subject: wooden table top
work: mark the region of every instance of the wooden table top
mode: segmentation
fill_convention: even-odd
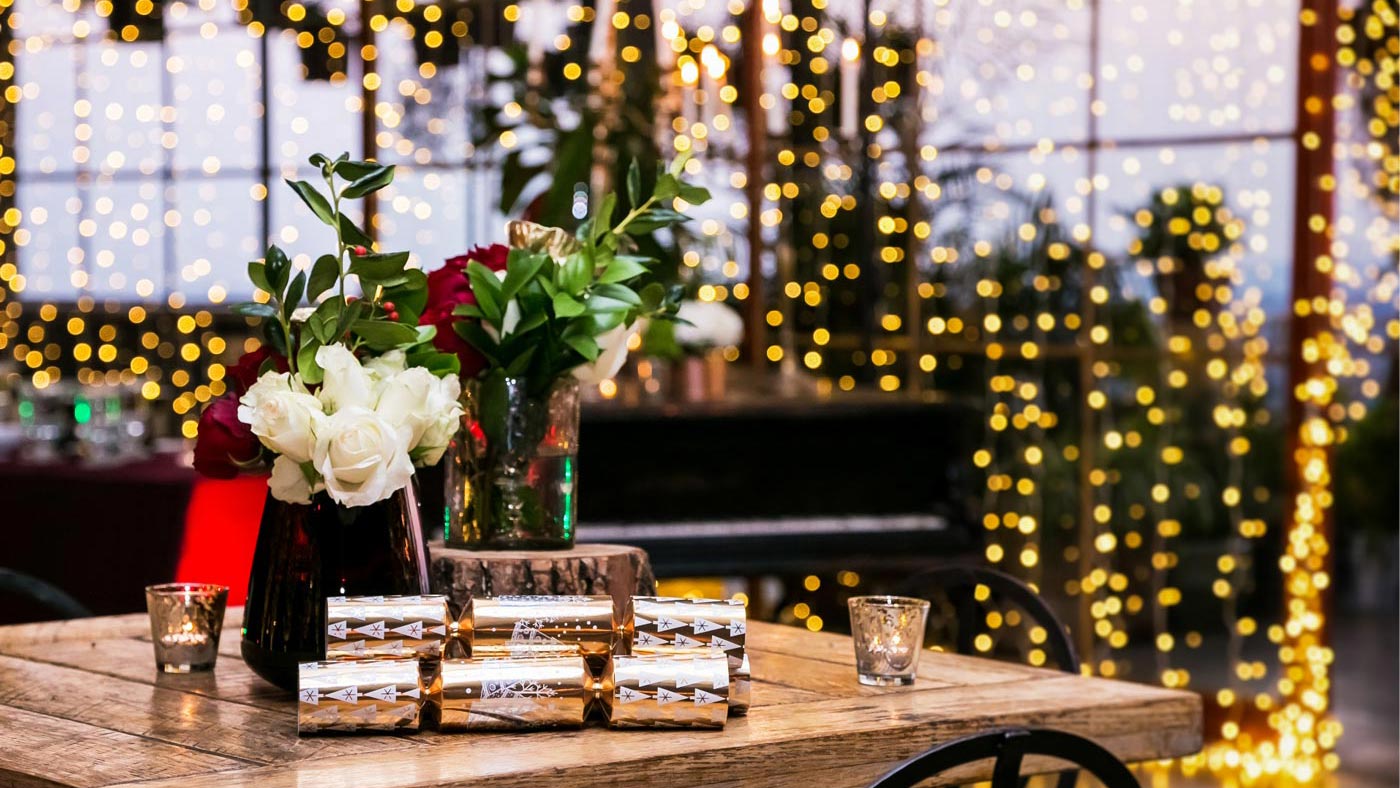
[[[747,635],[753,677],[752,708],[747,718],[731,718],[724,731],[614,731],[599,727],[561,732],[387,735],[297,738],[295,698],[259,680],[238,657],[241,610],[230,610],[227,618],[219,662],[213,674],[181,676],[156,674],[145,614],[0,627],[0,786],[194,788],[253,785],[259,788],[380,787],[487,785],[497,788],[552,785],[615,788],[653,785],[833,788],[865,785],[897,762],[948,739],[1000,727],[1045,726],[1086,734],[1130,762],[1192,754],[1201,747],[1201,701],[1194,693],[1065,674],[976,658],[925,652],[916,685],[899,688],[864,687],[856,683],[849,637],[753,622]],[[986,779],[985,769],[960,775]]]

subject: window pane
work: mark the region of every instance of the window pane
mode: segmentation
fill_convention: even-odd
[[[172,189],[179,214],[174,232],[175,239],[176,277],[171,286],[184,293],[188,302],[195,304],[233,302],[252,299],[253,287],[246,274],[246,262],[262,257],[260,205],[252,196],[256,182],[253,178],[222,178],[176,182]]]

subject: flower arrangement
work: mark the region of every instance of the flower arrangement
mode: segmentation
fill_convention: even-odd
[[[270,471],[269,487],[274,498],[291,503],[307,503],[322,492],[341,507],[360,507],[384,500],[409,484],[415,468],[439,461],[461,422],[459,357],[434,348],[435,326],[418,324],[427,302],[428,277],[421,271],[407,267],[408,252],[371,252],[372,240],[342,209],[343,204],[380,190],[392,181],[395,167],[315,154],[309,161],[320,170],[326,192],[305,181],[287,181],[314,215],[335,231],[336,252],[318,257],[308,270],[297,270],[279,247],[270,246],[264,259],[248,264],[248,275],[259,291],[259,299],[236,307],[239,314],[262,319],[266,343],[230,369],[229,393],[212,403],[202,415],[195,451],[195,466],[208,476],[227,478],[245,471]]]
[[[626,188],[631,210],[613,225],[618,196],[610,192],[574,234],[520,220],[508,224],[509,245],[480,246],[428,275],[428,299],[419,319],[422,328],[434,328],[434,346],[457,357],[462,376],[486,381],[513,378],[527,381],[532,393],[541,395],[567,374],[592,385],[617,374],[626,359],[627,347],[647,319],[674,319],[678,305],[678,290],[647,279],[655,260],[635,254],[636,238],[689,221],[676,205],[700,205],[711,199],[709,191],[682,179],[688,157],[683,156],[657,171],[649,196],[643,196],[641,171],[635,160],[628,170]]]
[[[617,220],[618,193],[607,194],[574,233],[519,220],[507,225],[508,244],[473,249],[428,276],[428,298],[419,320],[422,329],[432,328],[435,348],[455,355],[464,383],[465,426],[445,470],[449,544],[480,549],[560,549],[572,545],[577,481],[578,383],[596,384],[619,373],[631,343],[647,322],[668,322],[676,317],[680,287],[666,287],[650,275],[656,260],[637,253],[647,235],[688,221],[683,208],[710,200],[707,189],[684,181],[686,157],[659,169],[646,193],[640,168],[634,161],[627,170],[625,192],[630,209]]]

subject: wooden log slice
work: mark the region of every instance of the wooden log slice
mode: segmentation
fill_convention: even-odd
[[[608,544],[579,544],[570,550],[542,551],[478,551],[435,546],[430,553],[432,591],[449,596],[454,609],[459,610],[473,596],[497,596],[509,594],[574,595],[612,595],[619,612],[625,609],[629,596],[655,594],[656,584],[647,552],[637,547]]]

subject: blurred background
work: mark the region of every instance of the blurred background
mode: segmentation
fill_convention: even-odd
[[[1151,773],[1156,782],[1397,784],[1397,337],[1400,44],[1394,0],[521,0],[0,0],[0,494],[4,498],[0,622],[141,610],[141,585],[174,578],[244,585],[265,482],[197,480],[187,454],[203,404],[224,392],[225,367],[257,344],[254,327],[228,307],[253,295],[244,267],[274,241],[306,267],[331,241],[280,180],[309,171],[309,154],[345,152],[399,165],[394,184],[365,203],[376,239],[428,270],[473,245],[502,241],[506,216],[571,227],[627,167],[693,151],[690,173],[716,193],[684,233],[657,239],[662,276],[712,308],[691,332],[649,330],[618,377],[592,390],[584,410],[579,538],[646,546],[667,592],[746,597],[755,615],[817,630],[845,628],[845,597],[889,589],[916,570],[951,563],[994,567],[1032,583],[1068,626],[1085,672],[1195,689],[1207,696],[1207,753]],[[1013,614],[988,613],[957,632],[978,651],[1046,663],[1046,632]],[[43,606],[13,590],[33,579],[58,592]],[[424,474],[425,505],[442,512],[440,479]]]

